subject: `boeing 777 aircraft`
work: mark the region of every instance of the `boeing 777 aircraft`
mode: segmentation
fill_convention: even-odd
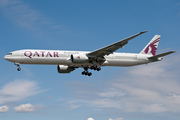
[[[31,49],[19,50],[11,52],[3,58],[9,61],[14,63],[18,67],[17,70],[21,71],[20,64],[40,64],[53,65],[57,65],[57,69],[59,73],[69,73],[79,67],[84,68],[82,75],[86,75],[90,76],[93,74],[87,70],[90,70],[88,69],[100,71],[102,66],[133,66],[137,65],[146,64],[162,60],[162,57],[175,52],[176,51],[172,51],[156,55],[156,52],[160,38],[160,35],[155,35],[152,39],[145,47],[140,53],[115,53],[116,50],[123,47],[125,45],[132,39],[146,32],[148,31],[144,31],[139,33],[125,39],[119,41],[110,45],[104,47],[91,52],[85,51],[73,51],[51,50],[33,50]]]

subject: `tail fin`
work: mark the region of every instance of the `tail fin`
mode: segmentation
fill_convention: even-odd
[[[152,39],[140,53],[141,54],[146,54],[154,56],[156,55],[156,52],[160,38],[160,35],[155,35]]]

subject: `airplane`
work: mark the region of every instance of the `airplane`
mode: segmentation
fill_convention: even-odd
[[[100,71],[102,66],[118,66],[122,67],[133,66],[139,65],[146,64],[162,60],[162,57],[170,54],[175,52],[177,51],[171,51],[164,53],[156,55],[156,52],[160,38],[160,35],[155,35],[151,40],[144,48],[140,53],[116,53],[115,51],[127,44],[130,40],[142,34],[147,32],[148,31],[143,31],[139,33],[119,41],[104,47],[91,52],[87,51],[77,51],[55,50],[41,50],[29,49],[19,50],[11,52],[4,56],[4,59],[8,61],[13,62],[18,67],[17,70],[21,71],[20,64],[38,64],[53,65],[57,65],[57,71],[60,73],[69,73],[73,71],[77,68],[85,68],[81,75],[91,76],[92,74],[89,70],[89,69],[93,70]]]

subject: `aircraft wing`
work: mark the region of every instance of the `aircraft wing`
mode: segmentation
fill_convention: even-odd
[[[87,54],[88,57],[104,57],[106,55],[112,54],[113,52],[120,48],[121,48],[128,43],[128,41],[148,31],[144,31],[142,32],[141,32],[125,39],[121,40],[117,42],[102,48],[94,51],[90,53]]]
[[[148,58],[149,59],[159,59],[157,58],[162,57],[170,54],[175,52],[177,51],[170,51],[165,53],[164,53],[153,56]]]

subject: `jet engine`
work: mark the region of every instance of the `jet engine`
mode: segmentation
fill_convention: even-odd
[[[58,73],[69,73],[75,69],[72,67],[67,66],[63,65],[58,65],[57,67]]]
[[[79,55],[81,54],[75,54],[73,55],[72,53],[71,58],[71,62],[74,63],[86,63],[84,62],[88,61],[89,58],[84,54]]]

